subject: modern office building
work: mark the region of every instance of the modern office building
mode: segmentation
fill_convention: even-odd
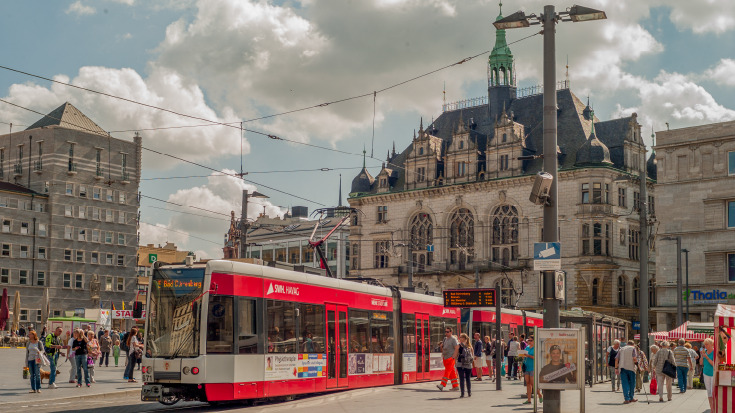
[[[141,171],[141,136],[136,136],[130,141],[114,138],[72,105],[65,103],[26,129],[0,136],[0,212],[1,226],[0,287],[7,287],[11,297],[17,289],[21,292],[21,322],[36,323],[41,321],[42,296],[45,288],[49,291],[51,316],[67,314],[77,308],[109,308],[113,305],[120,309],[123,301],[130,302],[136,293],[137,284],[135,275],[139,201],[137,196]]]
[[[656,132],[655,158],[658,166],[658,179],[656,187],[659,226],[656,238],[657,305],[653,308],[659,332],[674,329],[678,308],[678,298],[681,293],[682,312],[686,312],[687,301],[690,321],[712,322],[717,303],[735,304],[735,121]],[[681,254],[681,290],[677,285],[677,254]],[[677,251],[677,237],[681,240],[681,251]],[[685,293],[688,272],[689,294]]]

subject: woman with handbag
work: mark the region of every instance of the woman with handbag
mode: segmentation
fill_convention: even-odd
[[[41,385],[40,380],[40,367],[43,361],[45,351],[43,345],[39,339],[37,334],[34,330],[30,330],[28,334],[30,340],[26,348],[26,355],[27,367],[29,368],[30,374],[31,391],[28,393],[41,393],[40,389]]]
[[[88,351],[87,364],[91,383],[96,383],[95,378],[95,369],[96,361],[100,354],[100,346],[98,341],[93,331],[90,329],[87,333],[87,339]]]
[[[673,378],[676,377],[675,358],[673,353],[670,349],[669,341],[661,341],[661,348],[653,357],[650,363],[656,374],[656,378],[658,383],[659,402],[663,402],[663,395],[664,387],[665,385],[669,402],[672,400],[672,390]]]
[[[128,353],[128,357],[127,364],[124,377],[128,377],[128,382],[138,382],[134,378],[135,365],[139,356],[142,357],[143,344],[137,339],[138,328],[134,326],[131,330],[127,337],[127,344],[129,349]]]

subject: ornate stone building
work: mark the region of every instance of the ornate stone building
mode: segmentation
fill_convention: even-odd
[[[542,170],[542,160],[517,160],[521,156],[542,154],[542,95],[533,93],[541,88],[517,89],[514,69],[514,60],[503,30],[496,30],[496,43],[488,62],[488,96],[444,105],[441,115],[425,127],[422,120],[403,152],[391,151],[376,178],[364,167],[353,180],[349,203],[364,213],[354,215],[350,231],[351,255],[351,275],[376,278],[387,284],[407,287],[410,275],[417,290],[438,293],[443,289],[461,286],[503,286],[503,304],[523,308],[539,307],[539,273],[532,270],[533,243],[541,240],[543,210],[528,200],[535,174]],[[567,80],[558,84],[559,208],[562,265],[568,276],[568,301],[562,304],[629,318],[637,318],[640,286],[638,282],[639,204],[638,173],[646,164],[640,124],[635,113],[625,118],[603,121],[596,118],[591,107],[572,93]]]

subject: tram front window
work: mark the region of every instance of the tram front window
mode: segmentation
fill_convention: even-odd
[[[200,311],[201,299],[204,276],[204,268],[161,269],[154,270],[150,290],[150,305],[148,311],[147,349],[151,352],[151,357],[162,357],[166,358],[183,357],[195,357],[199,356]]]

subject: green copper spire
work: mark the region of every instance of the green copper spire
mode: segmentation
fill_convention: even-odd
[[[496,40],[488,62],[488,82],[489,87],[498,86],[516,86],[516,81],[514,71],[514,61],[512,53],[507,43],[504,29],[496,30]],[[499,3],[500,11],[495,21],[503,19],[502,10],[502,2]]]

